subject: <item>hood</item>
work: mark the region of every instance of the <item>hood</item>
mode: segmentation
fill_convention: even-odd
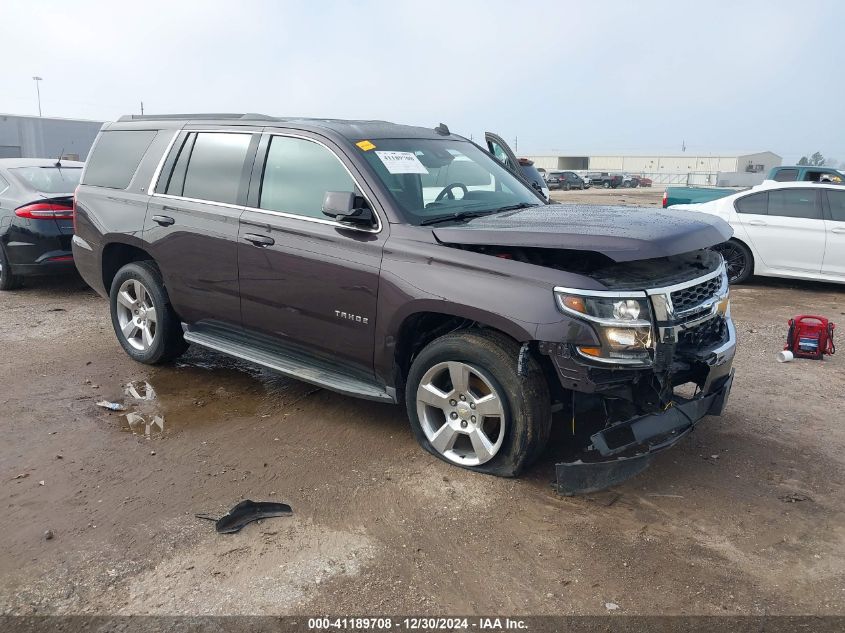
[[[433,229],[434,236],[442,243],[472,245],[492,245],[559,249],[598,252],[617,262],[623,262],[671,256],[710,247],[728,240],[734,232],[726,222],[715,216],[690,211],[614,206],[570,205],[547,205],[473,219],[461,225]]]

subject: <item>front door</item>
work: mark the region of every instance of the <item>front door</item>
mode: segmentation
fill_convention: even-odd
[[[822,271],[825,274],[839,276],[845,278],[845,191],[840,190],[826,189],[828,212],[825,222],[827,233],[827,244]]]
[[[735,205],[739,225],[743,228],[766,267],[773,270],[820,273],[825,250],[825,227],[818,190],[807,188],[783,188],[753,194],[738,199]]]
[[[266,135],[260,145],[250,188],[249,205],[240,222],[238,257],[243,327],[288,343],[299,344],[372,374],[374,335],[382,250],[387,231],[384,224],[363,230],[342,225],[322,213],[322,202],[326,191],[362,193],[347,168],[333,149],[315,139],[282,135]]]

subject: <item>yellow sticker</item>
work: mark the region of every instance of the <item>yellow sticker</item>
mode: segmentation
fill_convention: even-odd
[[[373,149],[376,147],[373,143],[368,140],[363,140],[355,144],[364,151],[368,151]]]

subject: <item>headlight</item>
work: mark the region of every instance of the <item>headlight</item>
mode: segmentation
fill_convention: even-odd
[[[578,351],[583,355],[602,362],[624,364],[647,364],[651,361],[649,351],[653,346],[652,320],[649,300],[644,293],[609,293],[582,294],[562,289],[555,289],[558,304],[563,311],[591,322],[601,342],[601,346],[579,346]]]

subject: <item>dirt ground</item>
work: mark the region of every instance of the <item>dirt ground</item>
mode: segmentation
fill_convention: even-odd
[[[568,191],[554,190],[550,192],[552,200],[562,203],[566,202],[578,204],[606,204],[628,206],[648,206],[661,207],[664,189],[663,185],[647,188],[636,188],[632,189],[620,188],[615,189],[591,188],[584,190],[572,190]]]
[[[176,365],[152,369],[129,360],[112,333],[106,302],[74,278],[36,284],[0,297],[0,614],[605,614],[609,602],[628,614],[845,614],[845,353],[826,360],[777,364],[789,317],[805,312],[824,314],[845,325],[845,286],[761,280],[733,289],[733,311],[739,335],[735,385],[726,415],[706,421],[680,445],[656,459],[649,471],[610,491],[573,499],[556,496],[549,486],[566,427],[558,423],[549,450],[522,479],[509,480],[474,474],[443,463],[417,448],[401,408],[346,398],[193,348]],[[290,502],[295,515],[252,524],[236,535],[219,535],[194,513],[221,514],[244,498]],[[95,406],[103,398],[164,418],[164,426],[128,425],[125,415]],[[137,401],[123,392],[131,381],[149,381],[158,395],[155,401]]]

